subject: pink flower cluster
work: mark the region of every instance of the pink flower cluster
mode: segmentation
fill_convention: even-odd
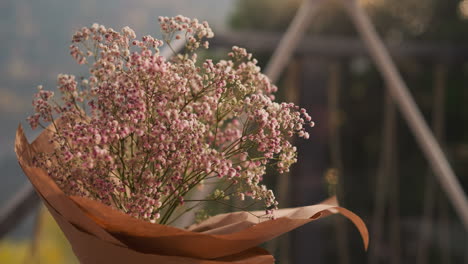
[[[49,174],[68,195],[78,195],[98,200],[132,216],[152,222],[168,223],[174,210],[205,180],[213,178],[226,183],[228,187],[212,196],[214,200],[239,197],[263,201],[268,214],[277,207],[273,192],[261,183],[268,166],[285,173],[296,160],[296,149],[287,139],[295,135],[308,139],[305,127],[314,125],[306,111],[290,103],[275,103],[273,94],[277,89],[260,70],[255,59],[243,48],[233,47],[229,60],[211,61],[197,61],[197,47],[208,46],[204,39],[213,37],[213,33],[206,22],[200,23],[195,19],[178,16],[173,18],[159,17],[167,45],[174,38],[186,38],[186,53],[178,55],[168,61],[158,53],[163,42],[148,35],[137,40],[135,32],[126,26],[119,32],[96,24],[75,33],[70,51],[78,63],[89,65],[89,77],[78,81],[73,75],[58,75],[58,88],[61,94],[60,101],[55,101],[53,93],[40,88],[33,102],[36,113],[29,118],[31,127],[51,125],[48,129],[55,129],[53,141],[58,147],[51,155],[41,154],[36,159],[37,165],[47,170]]]

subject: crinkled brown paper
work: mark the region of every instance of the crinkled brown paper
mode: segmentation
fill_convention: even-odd
[[[48,175],[45,171],[32,165],[32,159],[35,153],[43,153],[52,151],[53,145],[49,143],[50,132],[44,131],[33,143],[29,144],[20,125],[17,131],[15,145],[15,149],[20,165],[69,241],[75,254],[82,264],[124,263],[209,264],[230,263],[261,264],[274,263],[274,257],[258,245],[312,221],[334,213],[341,213],[355,224],[361,234],[366,250],[368,245],[368,231],[363,221],[349,210],[337,206],[336,199],[330,199],[317,205],[277,210],[276,215],[277,219],[262,221],[246,212],[231,213],[214,216],[199,224],[193,225],[186,230],[169,226],[149,223],[129,216],[96,201],[81,197],[66,196]]]

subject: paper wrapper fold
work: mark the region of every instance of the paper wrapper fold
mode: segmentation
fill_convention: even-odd
[[[335,213],[340,213],[352,221],[360,232],[366,249],[368,245],[368,231],[363,221],[351,211],[338,206],[335,199],[330,199],[320,204],[296,208],[282,209],[275,212],[276,219],[263,221],[245,211],[214,216],[199,224],[193,225],[185,229],[145,222],[122,213],[96,201],[81,197],[67,197],[43,169],[33,167],[32,160],[35,154],[53,151],[53,145],[49,143],[50,132],[44,131],[33,143],[29,144],[20,126],[16,133],[15,149],[20,165],[69,241],[76,256],[83,264],[98,263],[152,263],[215,264],[222,263],[269,264],[274,263],[274,258],[265,250],[258,247],[258,245],[310,222]]]

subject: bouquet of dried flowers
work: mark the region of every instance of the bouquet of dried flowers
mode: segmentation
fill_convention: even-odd
[[[173,38],[186,38],[185,53],[176,54],[172,60],[165,60],[158,51],[164,42],[147,35],[138,40],[133,30],[125,26],[120,32],[96,24],[75,33],[70,50],[77,63],[88,65],[90,76],[77,81],[74,75],[59,74],[57,87],[61,93],[60,100],[56,100],[53,93],[40,87],[33,102],[36,113],[28,118],[32,128],[52,123],[55,132],[51,140],[59,146],[54,152],[36,157],[36,165],[44,169],[67,195],[87,197],[99,201],[134,217],[155,223],[167,224],[178,205],[185,203],[196,186],[211,178],[218,178],[225,187],[214,192],[206,200],[222,200],[236,197],[262,201],[269,216],[277,205],[274,195],[262,182],[267,166],[283,173],[296,161],[296,148],[287,140],[295,134],[308,139],[305,127],[314,125],[307,112],[290,103],[275,103],[273,94],[277,89],[260,70],[255,59],[244,48],[234,47],[229,54],[230,60],[213,61],[209,59],[198,62],[196,50],[202,46],[208,49],[208,42],[203,40],[214,36],[207,22],[200,23],[195,19],[178,16],[173,18],[159,17],[167,46]],[[58,117],[62,125],[55,124]]]
[[[255,59],[243,48],[233,47],[228,60],[214,61],[210,59],[200,61],[197,56],[198,48],[209,48],[206,39],[212,38],[214,34],[207,23],[181,16],[159,18],[164,41],[146,35],[138,39],[132,29],[125,27],[119,32],[96,24],[81,29],[74,34],[70,51],[75,60],[89,68],[89,76],[77,79],[74,75],[60,74],[58,80],[59,99],[41,86],[33,101],[35,112],[28,120],[32,128],[41,127],[45,130],[32,144],[27,143],[21,128],[17,132],[16,150],[20,164],[71,243],[75,252],[82,263],[125,263],[130,259],[146,262],[159,261],[166,263],[270,263],[274,260],[267,252],[254,246],[327,214],[341,212],[358,226],[367,246],[367,231],[363,222],[357,216],[333,203],[275,212],[278,204],[272,191],[261,183],[268,167],[281,173],[287,172],[296,159],[296,149],[288,139],[295,135],[307,139],[309,135],[304,128],[315,125],[306,111],[291,103],[275,103],[273,94],[277,89],[260,70]],[[183,203],[197,203],[207,201],[224,201],[232,198],[263,203],[264,213],[255,212],[256,220],[252,220],[250,214],[238,213],[217,216],[187,230],[166,226],[179,216],[174,214]],[[165,44],[172,49],[171,42],[175,39],[185,39],[185,49],[168,60],[161,56],[159,48]],[[191,200],[192,194],[207,181],[215,181],[218,187],[204,199]]]

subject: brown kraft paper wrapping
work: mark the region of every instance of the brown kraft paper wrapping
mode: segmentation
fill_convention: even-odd
[[[15,145],[15,149],[20,165],[69,241],[75,254],[82,264],[104,263],[154,263],[209,264],[228,263],[251,264],[274,264],[274,258],[265,250],[256,246],[310,222],[335,213],[340,213],[352,221],[359,230],[366,249],[369,241],[367,228],[362,220],[349,210],[338,206],[334,198],[316,205],[294,208],[282,209],[275,211],[276,220],[260,220],[250,213],[262,215],[262,212],[238,212],[218,215],[184,229],[146,222],[132,217],[96,201],[81,197],[67,197],[45,171],[32,165],[34,154],[52,151],[54,146],[49,143],[50,131],[44,130],[33,143],[29,144],[20,125],[17,131]]]

